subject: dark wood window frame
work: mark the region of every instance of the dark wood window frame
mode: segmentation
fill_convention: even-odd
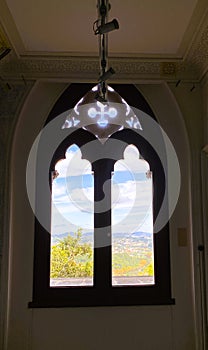
[[[174,304],[175,302],[171,295],[170,260],[169,235],[169,227],[168,223],[159,233],[154,234],[155,285],[125,286],[111,286],[111,255],[110,236],[109,239],[109,245],[94,249],[94,286],[72,287],[50,287],[50,233],[45,230],[36,218],[35,220],[34,267],[34,268],[33,295],[33,300],[29,303],[29,307],[65,307],[98,306],[137,305],[161,305]],[[162,165],[158,156],[150,144],[141,136],[129,129],[124,129],[111,136],[111,138],[123,141],[127,144],[132,144],[137,147],[141,155],[150,165],[150,169],[153,174],[153,186],[154,190],[153,203],[153,219],[155,220],[160,209],[164,195],[165,185],[165,178]],[[91,164],[94,172],[94,181],[95,201],[102,199],[102,185],[106,180],[111,178],[111,174],[115,162],[122,158],[124,149],[115,150],[112,159],[103,158]],[[60,144],[53,157],[49,171],[49,179],[50,177],[50,172],[55,169],[55,165],[58,160],[65,158],[65,154],[66,150],[70,145],[75,144],[80,147],[89,142],[96,140],[94,136],[85,130],[81,129],[75,131]],[[95,239],[99,239],[96,236],[96,228],[110,226],[111,224],[111,211],[94,215],[95,233]],[[108,140],[105,145],[100,145],[104,155]],[[90,160],[90,155],[84,154],[83,158]],[[50,209],[47,211],[50,221]],[[128,101],[125,95],[124,98]],[[50,207],[50,200],[48,206]]]

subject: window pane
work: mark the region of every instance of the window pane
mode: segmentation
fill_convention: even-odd
[[[67,286],[93,286],[93,243],[94,239],[93,235],[94,189],[94,179],[90,164],[87,160],[81,159],[81,151],[76,145],[72,145],[67,150],[65,159],[58,162],[52,176],[52,192],[51,225],[51,260],[50,287]]]
[[[144,160],[139,157],[139,152],[135,146],[131,145],[126,148],[124,155],[124,159],[116,162],[112,179],[112,286],[123,285],[139,285],[154,284],[154,268],[153,245],[153,214],[152,209],[153,195],[152,174],[150,171],[149,164]]]

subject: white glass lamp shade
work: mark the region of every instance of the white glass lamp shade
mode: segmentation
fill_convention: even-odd
[[[125,128],[129,128],[142,129],[141,125],[138,118],[130,106],[126,102],[114,89],[109,86],[107,88],[107,102],[100,102],[98,96],[98,86],[95,86],[82,98],[70,112],[64,123],[63,128],[70,128],[72,127],[83,128],[93,133],[96,137],[102,141],[104,141],[111,135],[117,131]]]

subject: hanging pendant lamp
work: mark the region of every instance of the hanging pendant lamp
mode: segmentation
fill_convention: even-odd
[[[83,128],[94,134],[101,142],[105,142],[113,133],[124,128],[142,129],[141,125],[138,118],[135,114],[133,110],[121,96],[110,86],[106,82],[115,72],[111,66],[108,70],[107,57],[107,47],[108,33],[119,28],[118,20],[114,19],[110,22],[107,22],[108,18],[108,13],[110,9],[110,5],[108,0],[98,0],[97,6],[98,10],[98,19],[95,21],[93,26],[94,34],[99,36],[99,47],[100,69],[100,76],[98,80],[98,84],[91,89],[76,105],[69,113],[62,128]]]

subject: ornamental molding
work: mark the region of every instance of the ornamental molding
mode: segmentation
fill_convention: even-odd
[[[77,80],[83,81],[88,80],[94,81],[96,82],[99,75],[99,68],[98,59],[90,57],[56,58],[19,58],[9,57],[11,58],[5,58],[4,62],[0,62],[0,76],[4,79],[22,79],[23,75],[25,79],[61,79],[70,81]],[[116,72],[114,81],[128,80],[135,81],[142,79],[152,79],[175,80],[179,79],[199,81],[200,77],[200,68],[198,62],[194,61],[175,61],[177,62],[154,60],[145,60],[130,58],[109,58],[109,64],[112,65]]]
[[[204,17],[197,29],[196,33],[189,45],[184,57],[178,58],[175,57],[171,58],[153,58],[113,57],[109,59],[109,64],[112,65],[117,74],[113,77],[113,82],[138,82],[144,79],[155,80],[176,81],[181,80],[199,83],[208,70],[208,10]],[[11,53],[0,61],[0,77],[6,80],[21,79],[31,80],[44,79],[55,79],[67,81],[91,81],[96,82],[99,75],[99,66],[98,57],[62,56],[50,56],[30,55],[17,57],[13,49]],[[1,27],[0,29],[1,38],[4,34]]]

